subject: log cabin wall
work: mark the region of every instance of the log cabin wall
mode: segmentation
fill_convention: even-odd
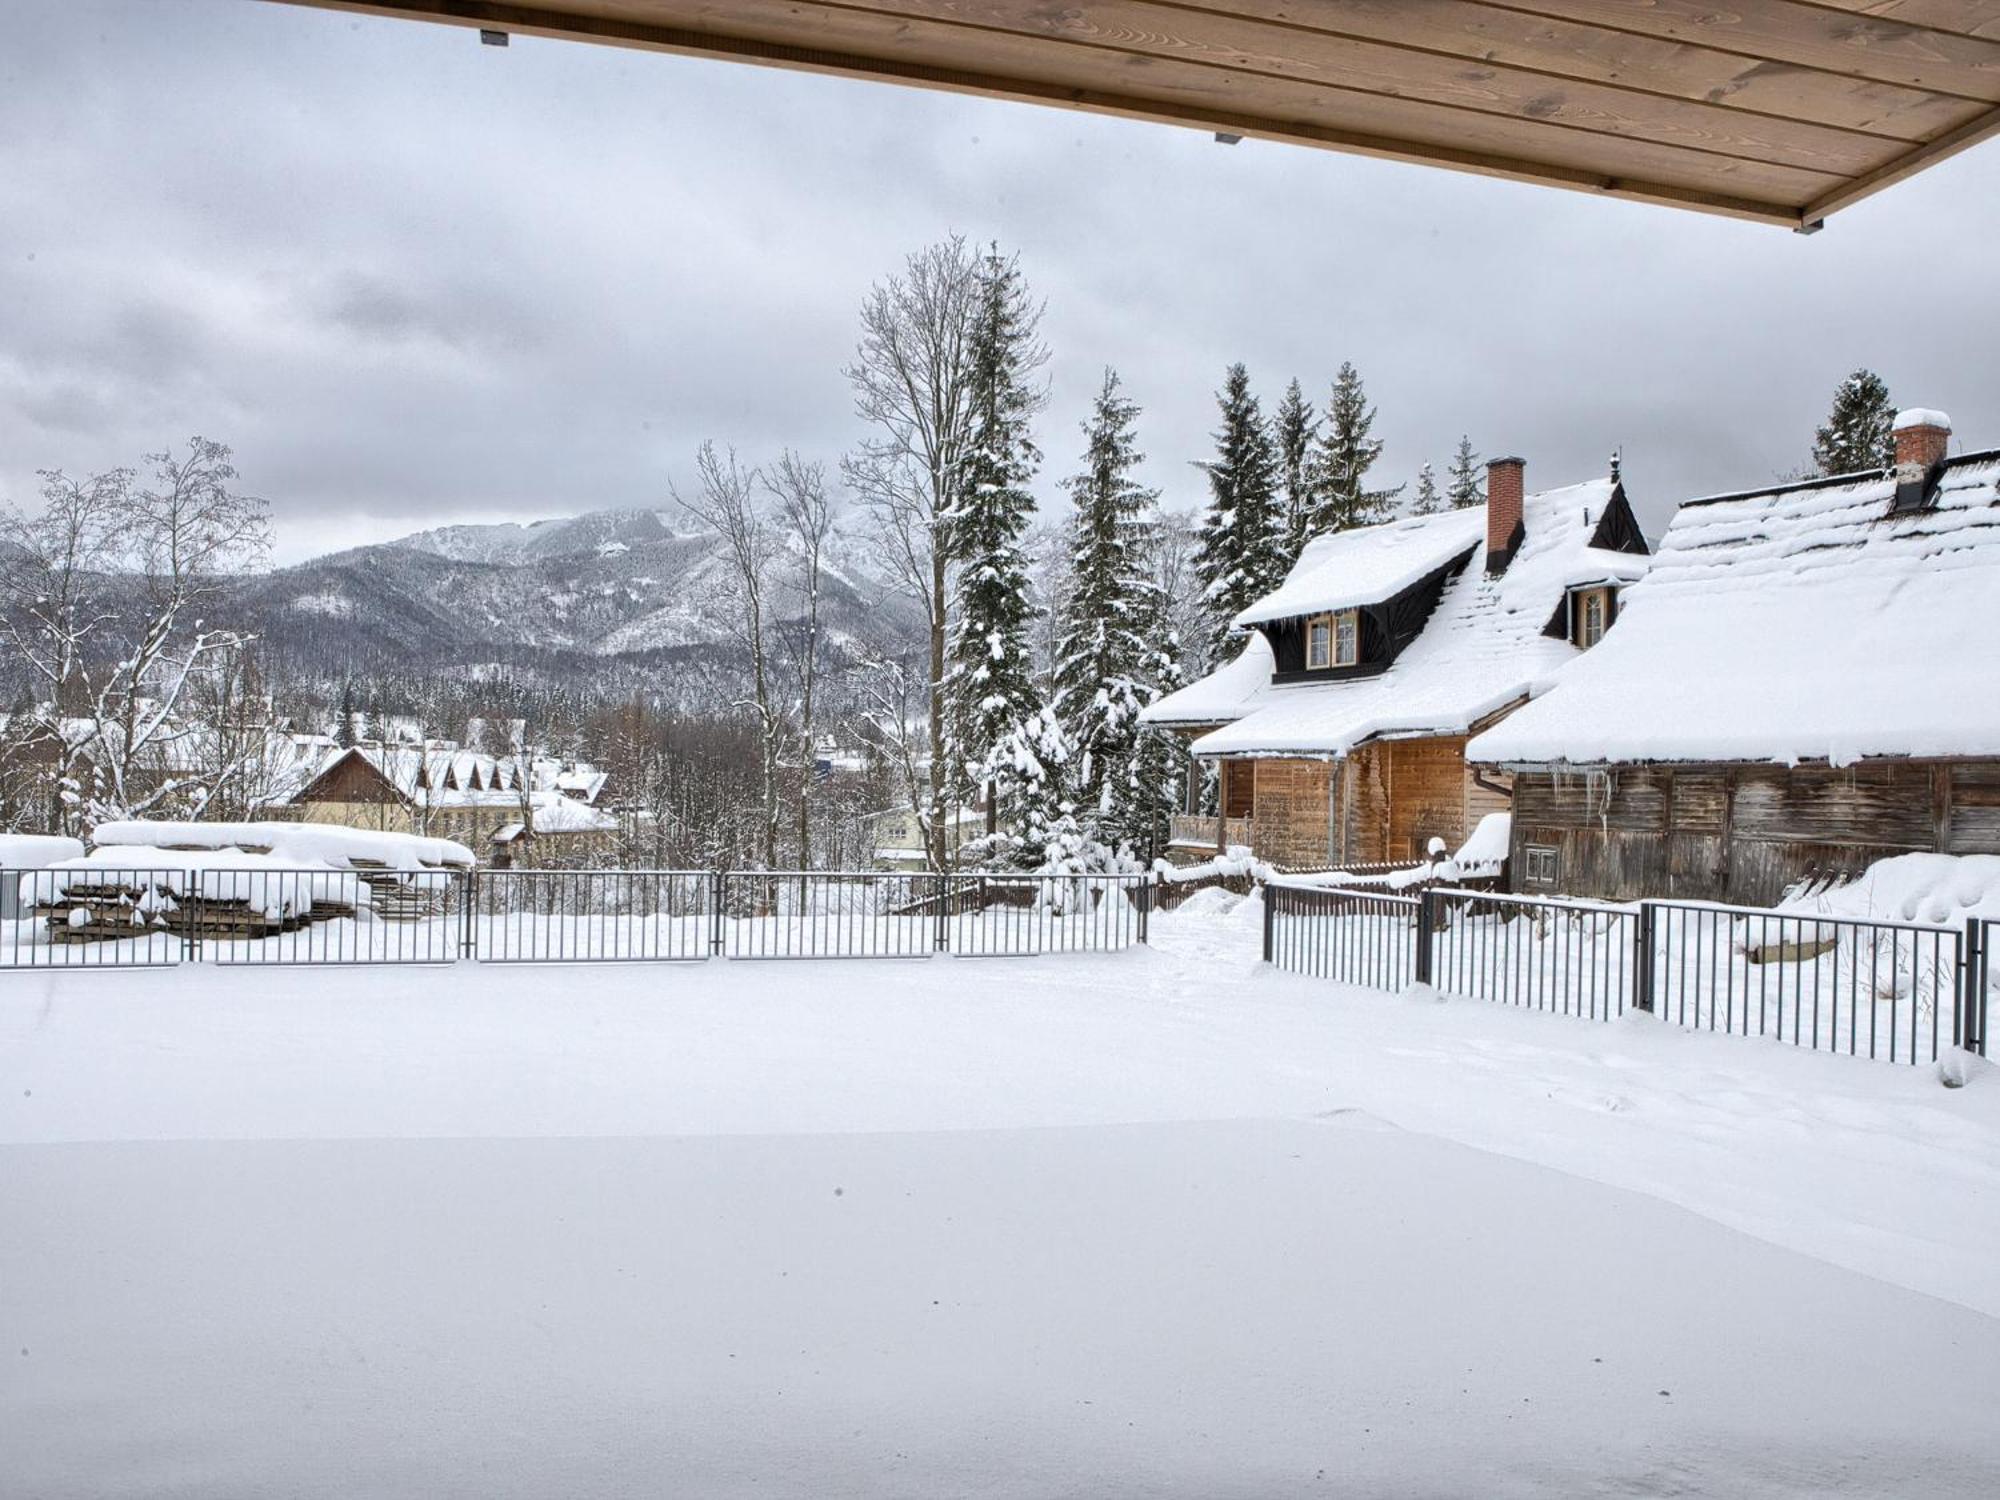
[[[1255,760],[1253,844],[1257,857],[1282,867],[1300,869],[1325,868],[1331,861],[1330,837],[1333,777],[1333,767],[1325,761],[1283,758]]]
[[[1846,768],[1757,766],[1625,766],[1605,772],[1524,772],[1515,777],[1511,861],[1514,889],[1624,900],[1675,897],[1767,906],[1801,880],[1851,877],[1876,860],[1907,852],[2000,853],[2000,762],[1870,761]]]

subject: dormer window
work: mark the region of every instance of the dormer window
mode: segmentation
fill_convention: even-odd
[[[1359,631],[1357,611],[1345,610],[1311,618],[1306,626],[1306,665],[1309,670],[1323,670],[1331,667],[1352,666],[1358,662]]]
[[[1589,649],[1601,641],[1610,623],[1613,611],[1613,590],[1607,586],[1577,590],[1572,596],[1572,643],[1580,649]]]

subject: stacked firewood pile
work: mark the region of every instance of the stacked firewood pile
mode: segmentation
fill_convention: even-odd
[[[357,859],[354,863],[370,891],[370,905],[375,915],[382,920],[398,922],[419,922],[443,915],[448,880],[427,872],[400,872],[377,866],[370,868]]]
[[[211,897],[185,888],[199,882],[174,872],[107,870],[100,874],[67,873],[58,890],[54,881],[38,882],[34,912],[46,922],[51,943],[69,943],[126,940],[156,932],[213,940],[260,939],[354,912],[351,904],[326,900],[253,900],[249,896]],[[270,895],[282,896],[274,881]]]

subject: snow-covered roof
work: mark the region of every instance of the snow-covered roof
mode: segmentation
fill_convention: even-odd
[[[1485,539],[1486,517],[1484,507],[1472,507],[1321,535],[1307,542],[1281,586],[1240,612],[1232,622],[1239,627],[1382,602],[1471,551]]]
[[[1158,726],[1206,726],[1237,720],[1269,702],[1276,691],[1270,681],[1275,666],[1267,638],[1253,629],[1237,657],[1224,666],[1145,707],[1139,715],[1141,722]]]
[[[1850,763],[1865,756],[2000,756],[2000,693],[1995,693],[2000,627],[2000,453],[1957,458],[1945,468],[1933,506],[1893,517],[1894,473],[1876,473],[1698,502],[1682,507],[1666,531],[1648,576],[1625,596],[1615,630],[1567,671],[1551,693],[1474,739],[1467,752],[1477,760],[1507,764],[1761,761]]]
[[[533,831],[538,834],[612,831],[619,826],[616,818],[579,800],[555,791],[539,791],[532,794],[532,813]]]
[[[1446,582],[1437,605],[1420,635],[1379,675],[1272,686],[1265,652],[1265,683],[1253,693],[1244,674],[1243,712],[1192,745],[1197,756],[1342,755],[1371,738],[1463,733],[1486,717],[1545,689],[1580,654],[1568,641],[1543,634],[1570,585],[1599,575],[1626,579],[1644,570],[1647,559],[1590,546],[1616,490],[1616,481],[1607,478],[1528,495],[1523,501],[1524,539],[1508,568],[1496,577],[1485,573],[1484,512],[1455,513],[1479,517],[1480,530],[1466,565]],[[1202,706],[1221,706],[1224,691]],[[1210,688],[1213,676],[1187,691]],[[1174,722],[1152,713],[1152,722]]]

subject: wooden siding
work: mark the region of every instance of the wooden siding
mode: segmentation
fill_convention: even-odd
[[[1279,866],[1301,869],[1324,868],[1330,860],[1332,766],[1322,761],[1299,759],[1261,759],[1255,762],[1255,790],[1253,824],[1253,847],[1257,856]]]
[[[1990,0],[1742,0],[1731,6],[1579,0],[1440,0],[1403,4],[1366,0],[1074,0],[731,0],[291,0],[302,4],[593,41],[1020,100],[1417,162],[1650,202],[1668,203],[1798,227],[2000,132],[2000,8]]]
[[[2000,854],[2000,763],[1873,761],[1846,768],[1757,766],[1621,767],[1602,774],[1523,772],[1514,779],[1513,868],[1524,869],[1523,850],[1532,845],[1557,849],[1562,893],[1622,900],[1651,896],[1768,904],[1802,879],[1851,877],[1876,860],[1913,851]]]

